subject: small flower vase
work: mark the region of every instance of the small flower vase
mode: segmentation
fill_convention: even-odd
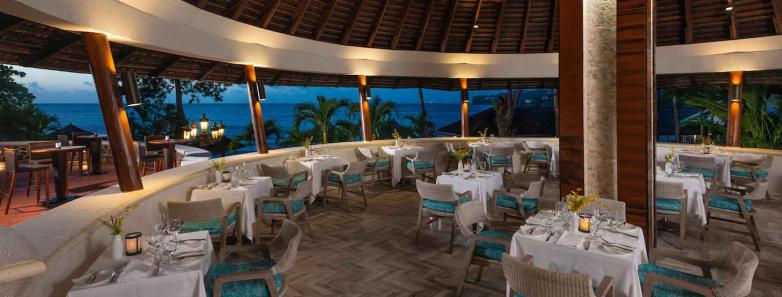
[[[305,157],[307,158],[311,157],[312,154],[310,149],[308,147],[306,150],[305,148],[304,154],[305,152]]]
[[[570,231],[574,232],[578,230],[579,219],[579,215],[575,212],[572,212],[570,220],[570,226],[569,224],[570,230]]]
[[[463,161],[460,160],[458,163],[457,168],[458,175],[463,175],[464,171],[464,166]]]
[[[667,176],[671,176],[673,173],[673,167],[672,163],[668,162],[666,162],[664,171]]]
[[[398,139],[395,139],[395,147],[397,148],[401,147],[400,139],[396,138]]]
[[[218,183],[220,183],[222,179],[222,172],[220,171],[215,171],[214,174],[214,181]]]
[[[124,245],[123,236],[119,234],[113,236],[111,250],[111,255],[113,260],[117,261],[122,259],[124,252]]]

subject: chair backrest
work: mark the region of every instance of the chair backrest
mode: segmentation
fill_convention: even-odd
[[[310,196],[312,192],[312,178],[308,176],[308,179],[298,184],[295,191],[294,192],[290,194],[289,199],[293,200],[297,200],[304,199]]]
[[[591,214],[595,209],[601,211],[609,211],[609,215],[613,216],[613,218],[617,220],[622,222],[626,221],[626,206],[625,202],[611,199],[602,198],[598,198],[598,200],[588,205],[584,210],[586,212]]]
[[[222,218],[224,211],[222,201],[221,199],[209,199],[211,200],[189,201],[167,201],[167,205],[169,217],[173,219],[175,218],[181,221],[204,221],[217,218]]]
[[[421,150],[416,153],[416,159],[422,161],[429,161],[434,162],[437,158],[437,152],[429,150]]]
[[[716,160],[714,156],[702,156],[682,154],[678,156],[679,160],[683,165],[685,167],[690,167],[708,169],[716,169]]]
[[[754,274],[759,262],[757,255],[750,249],[738,242],[733,241],[721,258],[715,261],[716,265],[715,277],[720,283],[720,287],[715,288],[718,296],[733,297],[743,297],[749,295],[751,291]]]
[[[288,219],[284,220],[281,228],[278,234],[269,243],[270,246],[276,246],[285,247],[285,251],[283,255],[275,260],[276,264],[271,269],[274,274],[279,273],[284,273],[290,270],[294,265],[297,257],[298,249],[301,240],[302,234],[300,227]]]
[[[503,270],[506,280],[513,291],[521,293],[525,296],[546,297],[586,297],[593,296],[591,276],[575,273],[563,273],[551,271],[528,264],[516,259],[506,253],[503,254],[502,263]]]
[[[85,145],[87,141],[83,141],[79,139],[82,138],[79,136],[87,136],[87,135],[91,136],[94,134],[90,132],[72,132],[71,134],[71,138],[70,138],[73,142],[74,145]]]
[[[369,148],[360,147],[356,148],[356,155],[358,159],[359,160],[363,160],[372,159],[376,158],[376,157],[370,148]]]
[[[274,166],[265,164],[261,164],[261,170],[264,175],[269,176],[273,178],[281,178],[288,177],[288,173],[286,167],[284,166]]]
[[[667,181],[655,181],[655,194],[656,198],[681,199],[686,198],[684,191],[683,183],[679,182]]]
[[[505,157],[509,157],[513,156],[515,149],[514,147],[500,147],[494,146],[493,148],[492,146],[491,154],[495,156]]]
[[[345,172],[346,175],[362,174],[366,169],[368,161],[367,160],[363,160],[361,161],[356,161],[350,162]]]
[[[543,197],[544,183],[543,181],[535,181],[530,183],[528,190],[522,194],[523,199],[524,198],[535,198],[540,199]]]
[[[149,152],[153,152],[162,151],[164,147],[158,144],[151,144],[147,142],[157,140],[161,140],[165,139],[165,136],[161,135],[150,135],[148,136],[144,136],[144,141],[146,145],[147,149],[145,149]]]
[[[458,207],[455,213],[455,219],[462,234],[468,237],[475,234],[474,226],[479,223],[488,223],[488,218],[484,210],[482,202],[478,200],[474,200],[462,204]]]
[[[68,146],[69,144],[69,139],[67,135],[57,135],[57,139],[59,143],[63,146]]]
[[[39,153],[35,153],[32,151],[36,150],[54,148],[56,143],[59,141],[39,141],[35,142],[30,142],[28,145],[28,150],[31,161],[40,160],[51,159],[51,152]]]
[[[456,196],[453,190],[453,186],[449,184],[436,184],[430,183],[420,180],[416,180],[416,187],[418,192],[422,199],[436,200],[441,201],[448,201],[452,202],[456,200]]]
[[[3,150],[5,169],[5,171],[10,172],[14,172],[16,168],[16,149],[8,148],[4,148]]]

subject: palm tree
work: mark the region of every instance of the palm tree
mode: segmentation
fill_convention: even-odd
[[[323,96],[317,96],[317,104],[311,103],[305,103],[297,104],[294,108],[295,117],[294,118],[294,129],[298,132],[304,132],[303,125],[309,124],[314,132],[318,132],[315,139],[323,143],[328,143],[335,136],[336,127],[334,123],[335,118],[340,110],[347,108],[348,104],[347,99],[343,99],[327,98]],[[328,137],[332,134],[332,138]]]
[[[498,136],[503,137],[508,136],[512,122],[518,96],[513,96],[513,92],[509,90],[509,94],[501,94],[494,100],[491,103],[495,112],[495,122],[497,126],[498,132]],[[518,94],[520,95],[520,91]]]
[[[429,136],[434,134],[434,124],[429,120],[425,114],[422,113],[417,116],[407,115],[403,118],[411,124],[401,127],[400,130],[403,135],[407,135],[411,137],[418,138],[430,137]]]
[[[280,128],[274,119],[264,120],[264,127],[265,133],[267,140],[271,138],[271,136],[275,136],[275,143],[280,143],[282,133]],[[254,128],[251,122],[244,127],[243,132],[236,136],[235,140],[241,142],[251,143],[255,142]]]
[[[374,139],[389,139],[393,130],[401,127],[396,120],[397,110],[397,106],[396,102],[390,101],[383,101],[379,96],[369,101],[369,106],[370,122]],[[355,121],[355,115],[360,113],[359,103],[353,102],[354,103],[349,103],[350,121]],[[348,123],[343,123],[345,128],[351,128],[356,127],[356,125],[348,125]],[[357,122],[357,127],[360,129],[360,117]]]

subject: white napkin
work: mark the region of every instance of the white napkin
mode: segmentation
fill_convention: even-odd
[[[148,276],[151,269],[151,263],[147,263],[139,260],[131,259],[128,263],[125,268],[117,279],[117,282],[121,283],[144,278]]]
[[[609,232],[602,232],[602,238],[606,241],[610,243],[618,244],[622,245],[635,248],[637,239],[626,235]]]
[[[206,241],[202,241],[198,240],[199,241],[188,241],[180,242],[177,246],[176,254],[195,253],[204,251],[204,246]]]
[[[584,240],[584,236],[581,234],[574,232],[566,231],[565,230],[557,241],[556,244],[569,247],[577,247],[581,246],[581,245]]]
[[[526,224],[530,224],[544,226],[546,225],[546,220],[544,219],[536,217],[538,216],[533,216],[526,219]]]
[[[229,189],[232,185],[231,183],[219,183],[219,184],[212,188],[212,189],[217,190],[225,190]]]

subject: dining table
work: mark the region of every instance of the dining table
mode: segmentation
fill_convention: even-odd
[[[306,171],[312,179],[311,185],[312,189],[309,202],[310,204],[314,202],[318,194],[322,191],[323,179],[323,172],[330,169],[340,170],[345,165],[349,163],[342,158],[332,155],[317,155],[319,156],[301,157],[292,159],[293,162],[289,162],[289,172],[293,173],[298,172]]]
[[[703,175],[696,173],[677,173],[667,174],[658,168],[656,175],[656,181],[675,182],[682,184],[687,193],[687,213],[692,216],[696,216],[702,227],[707,223],[705,208],[703,200],[703,196],[706,192],[708,188]]]
[[[157,139],[159,140],[148,140],[146,145],[152,145],[163,148],[163,157],[164,169],[170,169],[176,167],[177,157],[176,150],[176,146],[179,142],[175,140]]]
[[[41,205],[49,205],[57,203],[71,201],[81,196],[77,195],[69,195],[69,178],[67,162],[69,153],[85,150],[85,146],[71,145],[70,146],[66,146],[36,149],[30,152],[32,153],[41,154],[49,154],[52,159],[52,165],[54,168],[55,197],[49,198],[48,203],[44,200]]]
[[[126,256],[121,260],[116,261],[111,258],[111,247],[107,248],[89,268],[83,276],[73,280],[73,286],[65,296],[70,297],[102,297],[111,296],[134,297],[164,296],[171,297],[207,297],[204,277],[212,264],[217,262],[210,237],[207,231],[190,232],[176,235],[177,249],[173,254],[175,259],[174,263],[162,263],[159,270],[155,271],[154,266],[154,249],[147,247],[140,254],[132,256]]]
[[[490,215],[490,208],[489,201],[495,190],[501,190],[503,187],[503,182],[502,173],[498,172],[478,170],[473,172],[467,172],[460,174],[456,171],[446,172],[438,176],[436,180],[436,184],[449,184],[453,186],[455,192],[462,193],[466,191],[470,191],[472,195],[472,200],[480,200],[484,207],[484,211]]]
[[[221,199],[225,208],[237,202],[240,202],[240,219],[241,225],[238,230],[252,241],[254,235],[253,226],[257,219],[255,207],[256,208],[258,198],[265,197],[271,197],[271,193],[273,188],[272,178],[265,176],[255,176],[233,182],[229,182],[213,183],[208,185],[204,185],[194,189],[190,196],[190,201],[198,201],[214,199]]]
[[[706,153],[701,152],[694,150],[684,150],[675,152],[679,155],[684,155],[702,157],[714,157],[717,166],[719,171],[719,180],[722,185],[727,187],[731,187],[731,178],[730,169],[733,158],[732,154],[727,152],[717,151]]]
[[[423,150],[423,147],[412,145],[407,145],[403,146],[384,146],[381,148],[387,155],[393,156],[392,161],[392,181],[391,179],[392,186],[396,186],[403,178],[404,166],[403,161],[402,163],[404,157],[415,157],[418,151]]]
[[[529,218],[512,237],[509,254],[513,257],[520,258],[529,255],[533,257],[533,266],[563,273],[579,273],[589,275],[595,288],[606,275],[612,277],[615,297],[642,297],[642,289],[638,271],[639,266],[649,262],[642,230],[636,226],[623,222],[603,222],[596,236],[580,232],[570,226],[569,215],[560,215],[550,210],[545,210]],[[508,286],[507,294],[510,296],[510,291]]]
[[[89,156],[88,161],[88,175],[100,175],[108,172],[102,168],[102,144],[103,140],[101,137],[93,135],[82,135],[78,136],[72,141],[74,145],[82,145],[86,147]]]

